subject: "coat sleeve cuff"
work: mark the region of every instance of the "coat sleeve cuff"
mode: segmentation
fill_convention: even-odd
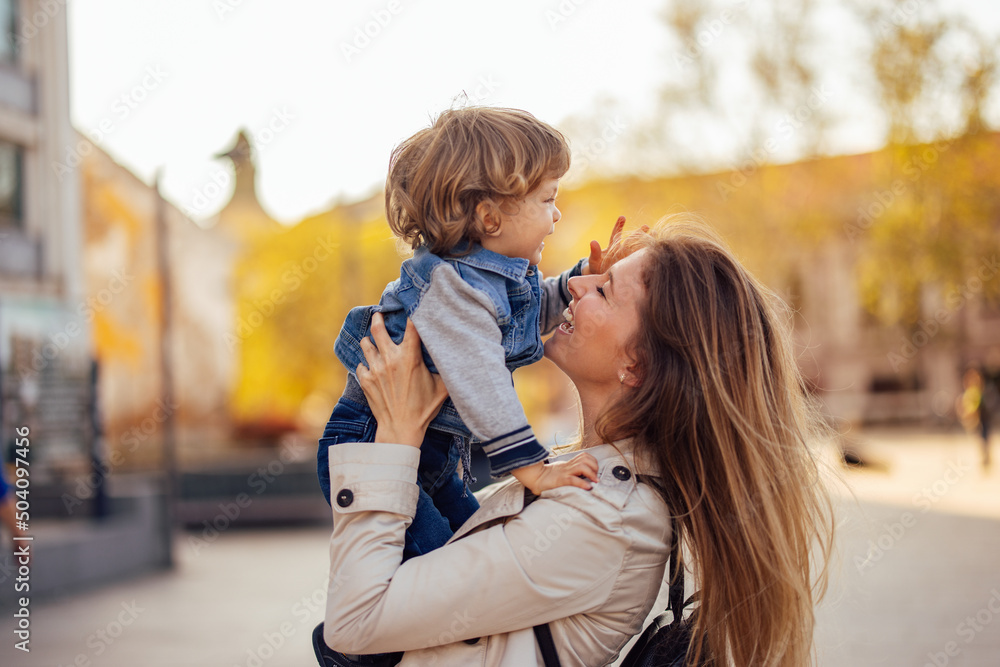
[[[331,504],[335,515],[368,511],[379,511],[399,514],[412,518],[415,512],[419,491],[417,484],[417,470],[420,454],[419,448],[406,445],[379,443],[342,443],[329,447],[329,459],[331,487]]]

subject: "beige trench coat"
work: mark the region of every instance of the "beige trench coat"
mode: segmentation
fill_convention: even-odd
[[[549,622],[564,667],[603,665],[612,662],[629,639],[640,631],[660,587],[669,550],[670,522],[665,504],[648,484],[636,482],[635,462],[626,442],[588,448],[599,462],[599,481],[590,492],[570,486],[547,491],[526,507],[524,488],[513,478],[489,488],[480,498],[482,505],[446,546],[401,564],[405,528],[413,517],[418,495],[416,483],[419,449],[410,446],[372,443],[347,443],[334,446],[329,451],[333,513],[330,582],[325,621],[325,639],[330,646],[345,653],[360,654],[405,651],[401,665],[524,667],[543,664],[531,627]]]

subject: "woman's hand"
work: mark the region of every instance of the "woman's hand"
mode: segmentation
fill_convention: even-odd
[[[378,424],[375,441],[420,446],[427,428],[447,397],[447,390],[440,376],[429,371],[423,361],[419,336],[411,321],[408,320],[402,343],[396,345],[386,331],[382,314],[374,313],[371,324],[371,336],[375,342],[366,337],[360,343],[369,368],[360,363],[355,372]]]

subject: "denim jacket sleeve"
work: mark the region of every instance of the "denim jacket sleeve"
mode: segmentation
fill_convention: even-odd
[[[538,442],[528,422],[512,382],[511,374],[506,365],[505,354],[495,308],[488,297],[462,279],[450,265],[443,263],[434,269],[428,286],[411,318],[449,391],[449,395],[463,421],[482,446],[489,459],[492,476],[499,477],[515,469],[545,460],[549,455],[548,450]]]
[[[540,328],[543,335],[549,333],[564,321],[562,315],[572,298],[568,288],[568,280],[573,277],[582,275],[583,265],[588,262],[588,258],[583,258],[576,265],[557,276],[544,279],[541,284],[541,295]]]
[[[416,484],[419,449],[407,446],[376,443],[347,443],[330,449],[331,486],[339,500],[333,504],[333,535],[331,541],[330,585],[325,620],[325,640],[335,650],[358,654],[423,649],[446,642],[453,642],[511,632],[580,614],[601,612],[623,582],[638,579],[630,569],[631,531],[622,528],[622,512],[612,502],[579,488],[568,487],[552,490],[505,522],[487,526],[420,557],[401,563],[404,532],[415,511],[416,494],[400,493],[401,487]],[[646,602],[637,599],[631,630],[639,629],[656,593]],[[659,582],[663,557],[657,554],[649,580]],[[616,481],[609,466],[604,479],[612,486]],[[636,582],[648,589],[649,581]]]

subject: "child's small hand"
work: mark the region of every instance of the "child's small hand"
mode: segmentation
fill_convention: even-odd
[[[587,264],[582,271],[583,275],[600,274],[606,271],[610,267],[609,258],[609,253],[614,246],[620,241],[624,226],[626,220],[624,216],[619,216],[613,227],[609,243],[607,248],[602,249],[598,240],[592,240],[590,244],[590,254]],[[649,230],[649,225],[642,225],[638,231],[646,234]],[[616,260],[622,258],[620,255]]]
[[[561,461],[549,464],[538,463],[515,470],[512,473],[523,485],[536,495],[540,495],[543,491],[564,486],[574,486],[587,490],[591,489],[592,483],[597,483],[598,465],[597,461],[591,454],[583,452],[567,461]]]
[[[587,266],[584,266],[583,275],[600,274],[604,272],[608,267],[604,265],[607,257],[607,251],[618,242],[621,236],[626,220],[625,216],[619,216],[613,227],[608,247],[604,249],[601,248],[599,241],[593,239],[590,243],[590,254]]]

